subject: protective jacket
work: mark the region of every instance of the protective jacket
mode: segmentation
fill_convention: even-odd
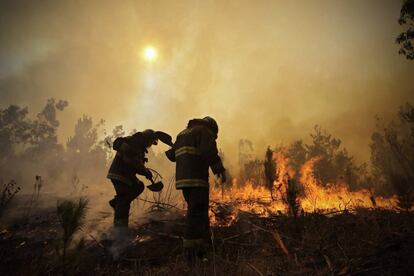
[[[172,161],[176,163],[176,188],[179,189],[194,187],[209,187],[208,179],[209,175],[208,171],[210,166],[214,174],[219,174],[224,172],[224,168],[220,156],[219,158],[216,142],[217,135],[212,131],[211,131],[205,121],[201,119],[194,119],[189,121],[187,128],[178,134],[176,141],[171,149],[166,152],[167,157]]]
[[[127,184],[133,185],[140,181],[136,178],[136,174],[146,175],[148,171],[144,164],[147,160],[144,155],[148,152],[144,144],[142,135],[139,133],[132,136],[117,138],[114,142],[113,147],[117,152],[115,157],[111,165],[108,173],[107,178],[115,180],[120,181]]]

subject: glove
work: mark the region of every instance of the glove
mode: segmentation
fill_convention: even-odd
[[[220,172],[217,176],[221,179],[222,184],[223,183],[227,182],[226,181],[226,176],[225,171]]]
[[[152,177],[152,172],[148,169],[146,169],[144,176],[149,180],[151,180],[153,176]]]

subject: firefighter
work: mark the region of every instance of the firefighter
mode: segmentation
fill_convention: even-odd
[[[113,149],[117,151],[109,170],[107,177],[111,180],[116,192],[115,197],[109,201],[110,206],[114,209],[115,213],[114,218],[114,228],[128,228],[130,203],[142,193],[145,187],[142,181],[137,178],[135,174],[144,175],[147,179],[152,180],[152,171],[145,167],[145,163],[149,160],[145,156],[148,151],[147,149],[153,145],[157,145],[158,139],[171,146],[172,142],[171,136],[163,132],[148,129],[141,132],[138,132],[131,136],[117,138],[113,144]]]
[[[210,225],[208,213],[209,203],[209,168],[211,168],[214,174],[220,177],[223,183],[225,180],[225,169],[219,156],[216,141],[218,133],[218,126],[215,120],[209,116],[202,119],[193,119],[188,122],[187,128],[179,133],[173,146],[166,153],[169,160],[176,163],[176,188],[182,190],[183,195],[187,203],[187,214],[186,229],[183,241],[183,246],[186,257],[191,259],[195,257],[203,258],[205,245],[210,242]]]

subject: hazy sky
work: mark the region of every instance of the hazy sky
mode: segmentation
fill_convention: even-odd
[[[11,104],[28,105],[31,111],[37,112],[49,97],[68,100],[70,105],[60,118],[62,125],[61,138],[72,133],[76,119],[85,114],[106,120],[108,127],[119,124],[138,129],[152,128],[166,130],[175,136],[191,118],[208,115],[216,118],[220,127],[218,143],[230,159],[237,164],[237,145],[240,138],[253,139],[261,155],[265,146],[288,142],[295,138],[307,137],[315,124],[319,124],[341,139],[346,147],[361,160],[368,159],[370,137],[375,125],[375,114],[385,117],[395,114],[399,105],[409,101],[414,102],[414,63],[399,55],[395,39],[401,29],[397,22],[402,1],[393,0],[301,1],[102,1],[0,1],[0,107]],[[158,49],[159,58],[150,64],[141,58],[141,52],[149,43]]]

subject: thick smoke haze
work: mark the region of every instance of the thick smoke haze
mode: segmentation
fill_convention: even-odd
[[[254,141],[258,155],[262,156],[266,146],[287,143],[296,138],[307,138],[316,123],[343,140],[343,144],[360,160],[368,161],[370,136],[375,126],[375,115],[387,118],[396,113],[399,105],[414,100],[413,63],[399,55],[395,39],[401,30],[398,21],[402,1],[313,1],[0,1],[0,106],[5,107],[12,103],[28,107],[35,114],[50,97],[69,101],[69,107],[61,114],[60,140],[72,134],[77,119],[86,113],[96,119],[106,119],[107,130],[122,123],[127,129],[153,128],[168,131],[174,136],[194,117],[209,115],[217,119],[220,129],[218,142],[232,165],[237,164],[237,148],[240,137]],[[146,45],[152,45],[158,49],[159,58],[151,64],[143,59],[141,53]]]

